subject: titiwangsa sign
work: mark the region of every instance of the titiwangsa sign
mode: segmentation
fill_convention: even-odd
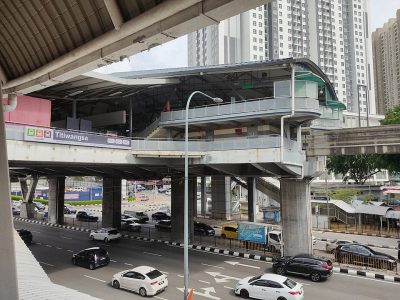
[[[80,132],[64,130],[59,129],[43,128],[26,126],[24,133],[24,140],[27,141],[62,144],[75,145],[110,148],[131,149],[131,140],[129,139],[111,136],[103,135],[99,135],[91,133],[85,132]]]

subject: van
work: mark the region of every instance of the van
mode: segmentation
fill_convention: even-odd
[[[142,211],[135,211],[125,210],[124,213],[125,215],[129,215],[137,219],[138,219],[138,223],[142,223],[142,224],[147,222],[148,220],[149,222],[149,217]]]

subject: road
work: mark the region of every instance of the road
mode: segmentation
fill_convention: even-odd
[[[127,269],[140,265],[149,265],[157,268],[168,275],[169,289],[153,298],[163,300],[171,300],[182,299],[182,292],[178,289],[183,287],[183,249],[157,243],[123,239],[114,243],[91,242],[88,238],[88,233],[16,221],[14,226],[31,230],[34,236],[34,244],[30,246],[31,251],[54,283],[60,284],[103,299],[142,299],[138,295],[122,290],[116,290],[110,286],[112,275],[122,270]],[[233,289],[238,279],[248,276],[271,271],[271,263],[235,258],[218,254],[190,250],[189,256],[190,270],[190,285],[195,288],[196,299],[239,299],[234,296]],[[305,278],[290,277],[304,284],[305,299],[322,299],[327,300],[348,299],[373,300],[397,299],[400,288],[400,284],[340,274],[335,274],[325,282],[313,283]],[[97,269],[93,271],[72,265],[71,260],[72,253],[96,245],[102,246],[108,250],[112,261],[108,266]]]

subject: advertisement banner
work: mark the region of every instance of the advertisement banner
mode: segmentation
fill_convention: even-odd
[[[238,239],[241,240],[250,241],[258,243],[265,243],[265,236],[266,234],[264,225],[250,222],[239,222],[238,227]]]
[[[94,133],[70,131],[59,129],[43,128],[27,126],[26,125],[24,133],[24,140],[27,141],[50,143],[73,145],[86,146],[99,147],[110,148],[131,149],[131,140],[124,138],[110,136],[93,134]]]

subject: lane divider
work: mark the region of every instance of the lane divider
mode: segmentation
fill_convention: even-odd
[[[393,246],[381,245],[369,244],[369,243],[367,244],[355,241],[353,242],[358,243],[371,247],[382,248],[388,249],[392,249],[397,250],[397,247]],[[316,240],[320,241],[331,242],[335,242],[337,240],[341,240],[339,239],[331,239],[321,238],[315,237]]]
[[[273,262],[273,258],[269,256],[265,255],[259,255],[246,253],[223,249],[200,245],[187,245],[191,249],[200,250],[217,254],[222,254],[231,256],[256,260],[267,262]],[[400,276],[394,276],[383,274],[369,272],[351,269],[337,267],[333,267],[333,271],[337,273],[344,273],[357,276],[379,279],[381,280],[400,283]],[[44,222],[39,221],[20,218],[14,218],[14,220],[27,222],[28,223],[32,223],[39,224],[52,227],[59,227],[79,231],[83,231],[90,232],[90,230],[85,228],[79,228],[68,226],[56,224],[52,224]],[[183,243],[177,242],[167,241],[159,239],[150,239],[145,237],[141,237],[125,235],[123,236],[127,238],[143,241],[151,241],[173,246],[183,247]],[[124,263],[128,266],[130,264]]]

